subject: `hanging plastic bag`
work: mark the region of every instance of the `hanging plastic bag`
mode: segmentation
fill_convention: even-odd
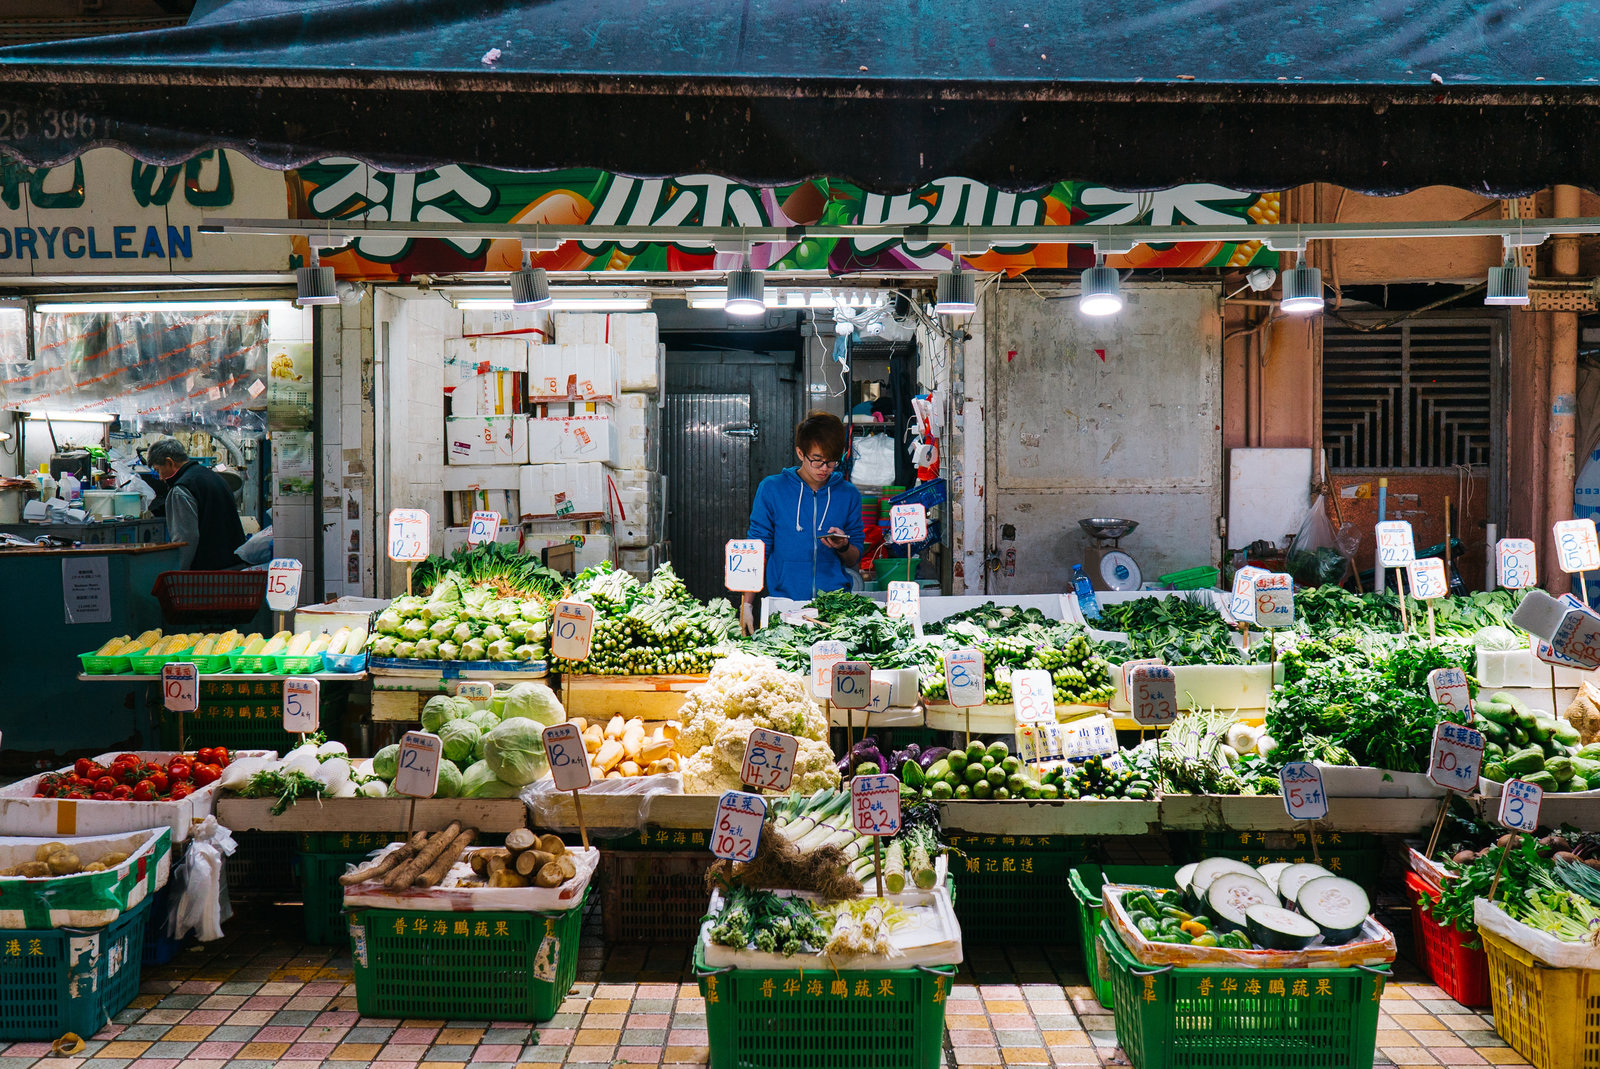
[[[1288,547],[1286,558],[1288,571],[1295,581],[1302,586],[1339,585],[1346,575],[1352,559],[1359,546],[1360,535],[1353,524],[1345,524],[1337,532],[1328,518],[1325,495],[1318,495]]]
[[[856,438],[851,445],[854,462],[851,472],[851,481],[859,487],[880,487],[893,484],[895,477],[896,441],[887,435],[871,435]]]
[[[168,935],[179,941],[192,931],[200,942],[222,938],[222,924],[232,916],[226,885],[223,859],[235,851],[236,843],[228,829],[218,824],[214,816],[208,816],[194,828],[180,864],[174,866],[172,877],[174,891]]]

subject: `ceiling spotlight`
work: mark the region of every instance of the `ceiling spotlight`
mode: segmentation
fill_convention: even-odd
[[[1504,264],[1489,269],[1484,304],[1490,306],[1528,306],[1530,302],[1529,289],[1530,269],[1518,263],[1512,250],[1508,248]]]
[[[935,313],[943,315],[966,315],[975,313],[975,279],[972,274],[961,270],[960,254],[955,254],[951,270],[939,274],[936,284]]]
[[[299,307],[334,304],[339,302],[333,267],[321,266],[316,248],[309,249],[309,265],[296,269],[297,295],[294,302]]]
[[[1120,279],[1116,269],[1104,266],[1102,258],[1098,258],[1097,266],[1083,270],[1080,277],[1080,312],[1085,315],[1099,317],[1113,315],[1123,309],[1124,303],[1120,290]]]
[[[530,261],[525,261],[521,269],[509,275],[512,297],[512,308],[517,309],[535,309],[547,307],[553,303],[546,270],[539,268],[533,268]]]
[[[747,255],[741,267],[729,272],[727,276],[727,293],[723,306],[725,311],[732,315],[747,317],[765,314],[763,273],[751,269]]]
[[[1282,295],[1279,306],[1287,314],[1305,314],[1322,312],[1325,304],[1322,289],[1321,269],[1300,265],[1282,272]]]

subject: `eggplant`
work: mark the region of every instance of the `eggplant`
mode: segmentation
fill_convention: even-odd
[[[924,773],[935,763],[948,755],[951,751],[946,747],[931,747],[921,753],[917,760]]]
[[[1246,928],[1246,910],[1253,905],[1278,905],[1277,895],[1256,875],[1225,871],[1212,880],[1206,892],[1206,901],[1210,915],[1215,919],[1217,929],[1225,931]]]
[[[1267,904],[1257,904],[1245,909],[1245,928],[1252,942],[1263,949],[1295,951],[1302,950],[1322,934],[1321,929],[1308,918],[1280,907]]]
[[[1366,893],[1358,884],[1338,876],[1328,875],[1308,881],[1299,890],[1296,902],[1299,911],[1320,929],[1326,943],[1331,946],[1342,945],[1356,938],[1360,934],[1370,910],[1370,901]]]

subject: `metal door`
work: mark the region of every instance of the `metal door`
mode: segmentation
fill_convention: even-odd
[[[725,594],[722,569],[724,546],[729,539],[743,537],[747,531],[752,495],[750,464],[752,442],[760,436],[760,428],[751,420],[751,397],[749,393],[668,392],[663,441],[663,468],[668,480],[667,530],[673,566],[693,593],[701,599]]]

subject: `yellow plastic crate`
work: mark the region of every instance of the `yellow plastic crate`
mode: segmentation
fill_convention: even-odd
[[[1489,965],[1491,995],[1496,1031],[1536,1069],[1600,1069],[1600,971],[1548,966],[1523,949],[1485,929],[1480,930]]]

